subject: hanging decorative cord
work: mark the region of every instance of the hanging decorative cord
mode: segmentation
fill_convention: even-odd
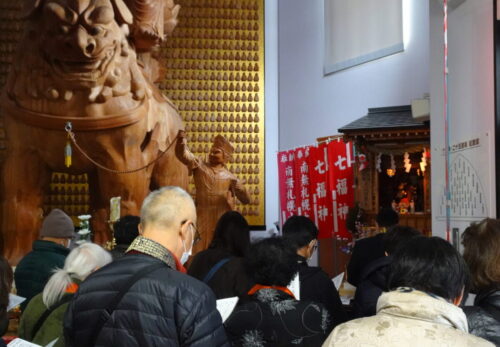
[[[451,195],[449,181],[450,157],[450,152],[449,147],[450,143],[449,132],[449,111],[448,88],[448,43],[447,39],[448,35],[448,15],[447,0],[443,0],[444,21],[443,25],[444,33],[444,95],[444,107],[443,111],[444,115],[445,147],[445,189],[446,211],[446,237],[447,241],[450,241],[451,229],[450,231],[451,207]]]
[[[68,141],[65,148],[65,162],[67,167],[71,166],[71,152],[72,154],[70,141],[80,152],[86,158],[92,163],[98,167],[106,171],[118,174],[128,174],[138,172],[142,170],[146,169],[158,161],[171,147],[176,141],[178,137],[178,134],[168,146],[165,151],[160,151],[160,154],[153,160],[147,164],[139,168],[128,170],[116,170],[108,168],[91,158],[79,145],[76,140],[74,132],[72,130],[72,126],[71,122],[67,122],[65,126],[65,130],[68,136]]]

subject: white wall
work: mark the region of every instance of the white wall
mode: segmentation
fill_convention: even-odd
[[[366,114],[368,108],[409,104],[412,99],[421,97],[428,92],[429,45],[428,2],[424,0],[403,0],[404,13],[409,15],[404,15],[406,44],[405,52],[390,56],[323,77],[324,13],[324,0],[278,0],[279,24],[279,115],[280,119],[279,134],[279,149],[285,149],[314,143],[317,137],[337,134],[338,128]]]
[[[471,166],[471,173],[476,175],[481,183],[478,189],[483,191],[487,209],[484,214],[480,211],[452,211],[451,227],[457,227],[461,233],[471,221],[480,219],[486,216],[494,216],[496,211],[494,172],[495,167],[494,148],[494,107],[493,0],[468,0],[448,14],[448,46],[450,125],[450,145],[475,138],[480,138],[481,144],[478,148],[466,150],[452,154],[451,159],[452,164],[461,154]],[[445,163],[442,153],[444,146],[443,85],[443,9],[436,0],[429,0],[430,12],[430,71],[432,172],[432,211],[433,217],[432,230],[434,235],[445,237],[445,223],[442,200],[444,189]],[[459,174],[465,179],[466,175],[459,169],[452,166],[450,177]],[[469,201],[472,199],[461,197],[457,191],[451,199],[457,201]]]

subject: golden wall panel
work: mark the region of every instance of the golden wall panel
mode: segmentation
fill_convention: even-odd
[[[45,196],[44,206],[44,210],[47,211],[57,208],[64,210],[68,215],[72,216],[73,221],[75,224],[79,224],[79,220],[75,217],[89,213],[89,205],[90,199],[89,192],[88,179],[86,174],[78,175],[71,175],[63,173],[53,173],[51,179],[49,194]]]
[[[264,0],[176,0],[181,6],[178,24],[172,35],[168,39],[162,53],[166,63],[166,76],[159,86],[177,106],[185,122],[189,146],[195,155],[204,157],[208,154],[213,136],[220,134],[226,136],[236,149],[232,163],[228,165],[230,170],[246,181],[246,186],[251,195],[251,205],[237,205],[237,209],[245,216],[251,225],[265,225],[264,184],[265,171],[264,162]],[[194,185],[190,183],[190,192],[194,193]]]

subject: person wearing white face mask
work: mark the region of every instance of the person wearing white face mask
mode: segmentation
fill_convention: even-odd
[[[67,346],[91,346],[95,345],[114,346],[136,345],[141,346],[179,345],[186,346],[228,346],[220,315],[216,309],[215,297],[210,289],[203,283],[185,274],[183,264],[188,259],[197,240],[195,204],[189,194],[177,187],[165,187],[153,192],[144,200],[141,211],[140,235],[132,243],[124,256],[107,266],[97,271],[83,283],[66,313],[64,330]]]
[[[197,229],[194,224],[190,224],[191,229],[193,233],[192,240],[189,250],[190,251],[186,251],[186,249],[184,241],[183,240],[184,251],[181,256],[180,263],[183,265],[187,262],[189,258],[192,254],[193,246],[201,240],[201,238],[199,234]]]

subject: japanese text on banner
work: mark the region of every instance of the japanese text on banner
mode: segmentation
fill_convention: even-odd
[[[306,146],[295,149],[295,184],[296,188],[295,193],[297,211],[297,215],[305,216],[314,220],[313,199],[311,191],[312,188],[310,180],[310,173],[311,169],[309,166],[309,160],[311,148],[313,146]]]
[[[311,148],[309,157],[310,179],[311,190],[313,197],[314,220],[319,230],[318,238],[328,238],[332,237],[333,229],[333,221],[331,197],[328,181],[328,175],[327,146],[323,143]]]
[[[278,167],[279,183],[280,205],[280,217],[283,224],[290,216],[291,216],[297,213],[295,190],[296,192],[295,177],[295,154],[293,150],[278,152]]]
[[[334,236],[340,238],[351,238],[351,234],[347,231],[346,223],[347,215],[350,207],[354,206],[354,158],[353,147],[351,142],[346,143],[339,139],[328,144],[329,184],[332,200],[333,224]]]

